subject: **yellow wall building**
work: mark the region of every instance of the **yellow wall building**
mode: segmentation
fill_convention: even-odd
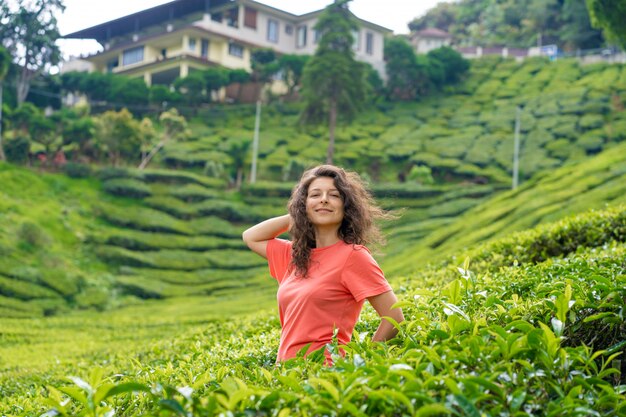
[[[250,71],[250,52],[257,48],[271,48],[280,54],[314,54],[318,37],[313,28],[321,10],[298,16],[251,0],[177,0],[66,35],[66,39],[95,39],[102,45],[103,50],[84,59],[92,63],[94,70],[144,78],[147,84],[169,84],[178,77],[184,77],[192,71],[214,66],[220,66],[232,69],[241,68]],[[391,33],[389,29],[357,18],[360,27],[355,36],[355,58],[369,63],[384,76],[383,46],[384,37]]]

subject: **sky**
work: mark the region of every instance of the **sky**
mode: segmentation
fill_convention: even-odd
[[[57,17],[59,29],[63,35],[102,23],[162,4],[170,2],[172,0],[109,0],[103,1],[81,0],[65,0],[66,11]],[[408,33],[407,24],[414,18],[422,15],[443,0],[353,0],[350,4],[350,9],[358,17],[393,30],[395,34]],[[261,3],[298,15],[321,9],[327,5],[333,0],[260,0]],[[100,49],[98,43],[94,41],[66,40],[59,40],[59,45],[65,58],[72,56],[86,55],[96,52]]]

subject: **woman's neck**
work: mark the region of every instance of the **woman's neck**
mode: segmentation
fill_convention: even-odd
[[[341,240],[338,234],[338,229],[327,230],[321,229],[317,229],[315,232],[316,248],[321,248],[332,245],[336,243]]]

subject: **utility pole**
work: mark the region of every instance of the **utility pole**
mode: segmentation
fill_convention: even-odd
[[[253,142],[253,151],[251,168],[250,183],[253,184],[256,182],[257,166],[257,161],[259,141],[260,120],[261,116],[261,99],[259,98],[256,103],[256,111],[255,126]]]
[[[517,105],[516,112],[515,130],[514,137],[514,147],[513,166],[513,170],[512,189],[514,190],[518,187],[519,179],[519,162],[520,140],[519,136],[520,132],[520,128],[521,120],[520,122],[521,112],[521,107]]]

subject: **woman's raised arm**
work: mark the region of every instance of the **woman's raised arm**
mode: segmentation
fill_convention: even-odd
[[[250,249],[261,256],[267,259],[267,245],[268,241],[287,231],[290,225],[290,214],[277,217],[271,218],[260,223],[244,231],[242,235],[243,240]]]

